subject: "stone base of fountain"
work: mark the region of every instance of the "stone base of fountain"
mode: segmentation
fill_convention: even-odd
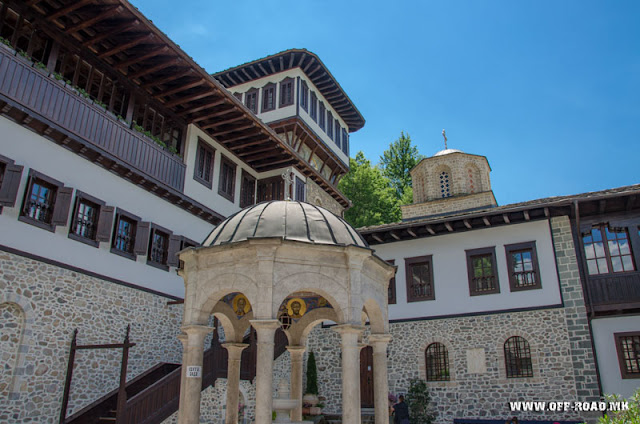
[[[299,424],[314,424],[310,421],[291,421],[291,411],[300,405],[301,399],[291,399],[290,396],[289,384],[283,379],[279,381],[277,397],[273,399],[273,408],[276,413],[274,423]]]

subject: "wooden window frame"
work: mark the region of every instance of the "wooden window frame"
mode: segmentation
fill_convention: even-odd
[[[503,348],[504,362],[505,370],[505,374],[508,379],[521,378],[533,378],[535,374],[534,375],[533,368],[533,355],[532,350],[530,344],[526,338],[519,336],[513,336],[504,341]],[[516,339],[520,339],[523,341],[523,345],[524,353],[528,353],[528,357],[529,365],[524,371],[530,371],[530,375],[528,372],[523,372],[523,367],[509,367],[509,361],[507,351],[507,345],[510,341]],[[512,373],[514,368],[518,368],[518,374],[516,375]],[[518,346],[518,340],[516,340],[516,346]],[[520,362],[522,362],[522,358],[520,358]]]
[[[69,231],[68,238],[81,242],[94,247],[99,247],[99,241],[97,240],[98,228],[102,210],[106,206],[105,202],[78,190],[77,189],[72,212],[71,224],[69,227]],[[94,237],[90,238],[84,237],[75,233],[73,228],[77,225],[79,203],[85,201],[94,204],[96,207],[95,221],[93,224],[95,227]]]
[[[30,168],[24,193],[23,200],[18,220],[54,233],[57,226],[66,226],[68,222],[69,211],[73,189],[69,187],[65,187],[63,183]],[[33,185],[35,181],[40,181],[49,186],[49,189],[53,191],[51,202],[51,217],[49,222],[42,221],[28,216],[26,212],[26,205],[29,198],[31,197]],[[57,217],[58,214],[62,216]]]
[[[276,176],[258,180],[256,186],[256,201],[259,202],[275,200],[284,200],[286,197],[284,181],[280,175],[276,175]],[[282,195],[282,199],[275,197],[279,191]],[[268,198],[267,194],[271,194],[270,198]],[[268,193],[269,189],[272,192]]]
[[[309,116],[313,119],[314,123],[318,121],[318,115],[317,117],[318,111],[318,100],[317,96],[314,91],[311,91],[309,99]]]
[[[261,89],[262,93],[261,109],[261,113],[263,113],[275,110],[277,107],[278,102],[277,99],[277,85],[274,83],[268,83]],[[268,106],[267,101],[268,99],[267,94],[268,90],[273,92],[272,104]]]
[[[465,250],[468,274],[468,283],[470,296],[477,296],[495,294],[500,293],[500,285],[495,250],[495,246],[490,247],[481,248]],[[484,291],[477,291],[473,282],[474,276],[474,271],[472,261],[472,257],[477,256],[485,256],[487,255],[491,255],[491,262],[495,280],[495,286],[493,289]]]
[[[426,347],[424,352],[425,358],[425,380],[431,382],[443,382],[450,381],[450,368],[448,350],[445,344],[438,342],[433,342]],[[429,367],[430,363],[428,353],[430,348],[434,347],[435,353],[432,357],[434,362],[435,362],[434,367]],[[430,368],[437,371],[436,375],[430,373]]]
[[[301,84],[300,103],[300,107],[308,113],[309,109],[309,89],[307,83],[304,81],[302,81]]]
[[[141,222],[141,218],[122,209],[118,208],[116,210],[114,222],[114,227],[112,232],[110,252],[115,254],[135,261],[137,257],[135,250],[137,238],[139,236],[138,232],[138,228]],[[116,248],[115,246],[118,233],[119,221],[123,217],[133,222],[132,248],[132,252],[127,252]]]
[[[16,202],[23,171],[24,167],[20,165],[15,165],[15,161],[4,156],[0,155],[0,164],[3,168],[0,177],[0,213],[2,213],[3,207],[14,207]]]
[[[536,241],[532,241],[528,242],[524,242],[513,244],[504,245],[505,250],[510,288],[511,292],[520,291],[533,290],[542,288],[541,282],[541,278],[538,259],[536,245]],[[526,286],[518,286],[514,273],[514,265],[512,255],[514,253],[527,250],[531,251],[531,255],[533,270],[536,277],[536,282],[534,285]]]
[[[215,154],[216,150],[210,145],[200,138],[198,136],[197,142],[195,163],[194,164],[194,172],[193,179],[208,188],[212,189],[215,158]],[[199,175],[199,168],[200,158],[201,152],[211,153],[211,162],[209,166],[209,180]],[[206,175],[206,172],[203,172],[203,175]]]
[[[163,227],[156,224],[152,223],[150,227],[148,244],[147,255],[147,259],[146,264],[162,270],[167,271],[169,270],[169,253],[171,240],[173,233],[169,230]],[[161,262],[158,262],[152,259],[153,246],[154,236],[156,233],[160,233],[164,235],[166,239],[166,244],[164,250],[163,258]]]
[[[219,195],[233,203],[235,196],[235,186],[236,172],[237,164],[224,156],[225,155],[221,155],[219,176],[218,193]],[[225,171],[225,165],[231,168],[231,191],[229,194],[225,191],[223,175]]]
[[[279,104],[279,107],[286,107],[294,104],[295,94],[295,81],[292,77],[287,77],[280,82],[280,86],[279,95],[280,96],[278,104]],[[286,86],[290,86],[291,91],[291,95],[289,101],[286,101],[286,96],[284,95],[284,91]]]
[[[624,355],[624,351],[622,347],[622,339],[628,337],[640,337],[640,331],[634,331],[632,332],[614,333],[614,337],[615,345],[619,363],[621,378],[624,379],[640,379],[640,372],[629,372],[627,368],[625,359]],[[635,360],[640,361],[640,356]],[[640,349],[639,352],[640,355]]]
[[[261,91],[257,88],[253,88],[245,92],[244,99],[244,103],[247,108],[255,114],[257,114],[260,100],[259,91]],[[249,99],[251,95],[252,95],[255,94],[255,100],[256,98],[255,105],[255,111],[249,104]]]
[[[239,204],[240,208],[244,208],[256,204],[256,197],[257,179],[252,175],[242,169],[241,176],[241,181],[240,200]],[[253,185],[253,187],[250,194],[247,193],[247,187],[246,182],[251,182]]]
[[[299,201],[304,202],[306,201],[306,182],[297,176],[295,176],[295,201]]]
[[[319,100],[318,105],[318,123],[319,127],[324,131],[322,132],[326,132],[326,108],[323,102]]]
[[[343,153],[349,156],[349,135],[346,129],[345,128],[341,128],[341,133],[342,145],[341,149]]]
[[[326,111],[327,116],[326,121],[327,123],[326,128],[326,132],[330,139],[334,141],[334,119],[332,114],[330,110],[328,108]]]
[[[404,259],[405,263],[405,274],[407,299],[407,303],[424,301],[435,300],[435,287],[433,265],[433,255],[425,255],[416,257],[406,258]],[[411,284],[412,268],[417,265],[424,264],[429,263],[429,269],[431,288],[431,296],[417,297],[412,295]]]
[[[582,254],[584,255],[584,260],[587,270],[588,276],[615,275],[619,275],[627,273],[632,273],[638,271],[631,234],[628,227],[624,226],[618,227],[614,226],[607,222],[599,222],[590,226],[588,233],[586,233],[581,231]],[[633,269],[631,270],[614,271],[613,267],[612,256],[609,247],[609,240],[606,235],[608,228],[614,231],[618,228],[626,233],[626,237],[629,248],[630,256]],[[600,272],[593,274],[590,273],[588,260],[585,243],[585,237],[588,235],[592,236],[592,229],[597,229],[600,231],[603,245],[604,256],[607,266],[607,272]],[[612,255],[615,256],[623,256],[621,255]]]
[[[394,276],[389,280],[388,299],[388,304],[397,304],[396,278],[395,273]],[[389,259],[391,260],[386,260],[387,263],[391,265],[395,265],[395,260],[393,259]]]

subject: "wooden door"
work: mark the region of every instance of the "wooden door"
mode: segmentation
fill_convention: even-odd
[[[361,408],[373,408],[374,406],[373,359],[373,350],[371,346],[363,347],[360,354],[360,379],[361,401]]]

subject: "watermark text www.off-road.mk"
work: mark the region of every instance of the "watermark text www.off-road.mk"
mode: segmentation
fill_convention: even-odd
[[[532,401],[520,401],[516,402],[509,402],[511,411],[524,411],[538,412],[547,411],[582,411],[586,412],[595,411],[625,411],[629,409],[628,402],[554,402]]]

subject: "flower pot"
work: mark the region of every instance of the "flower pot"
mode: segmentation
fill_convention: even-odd
[[[319,403],[319,399],[317,395],[311,394],[305,394],[303,397],[303,403],[308,404],[313,407]]]

